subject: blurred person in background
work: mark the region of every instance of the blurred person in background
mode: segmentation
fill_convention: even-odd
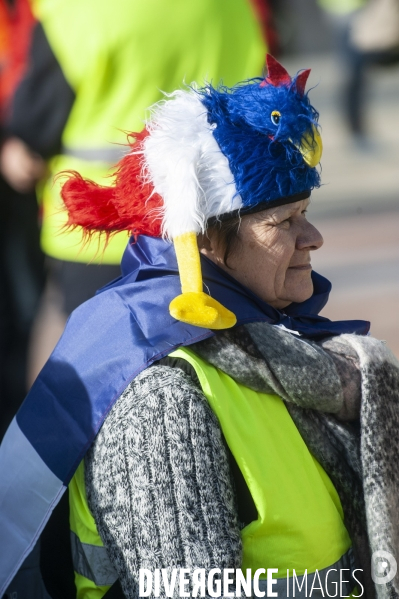
[[[9,134],[20,139],[32,150],[48,161],[49,173],[42,190],[43,219],[41,243],[48,260],[48,282],[41,309],[36,323],[31,355],[30,384],[34,380],[62,332],[67,317],[73,309],[93,295],[96,290],[120,274],[119,263],[128,237],[122,234],[112,239],[103,256],[98,253],[98,238],[91,239],[82,250],[80,232],[61,231],[66,219],[59,205],[59,184],[54,183],[54,175],[60,171],[77,170],[97,182],[103,182],[109,168],[125,152],[126,130],[141,130],[145,108],[160,99],[160,91],[170,91],[185,82],[201,79],[222,79],[227,85],[236,79],[259,73],[265,49],[264,31],[270,20],[264,0],[236,0],[228,3],[196,0],[192,2],[151,0],[145,3],[119,0],[117,4],[91,0],[66,2],[38,0],[34,5],[38,21],[33,34],[30,68],[15,94],[12,113],[7,125]]]
[[[34,189],[36,183],[45,173],[45,163],[39,156],[34,154],[21,140],[7,136],[3,128],[8,118],[13,94],[27,68],[28,54],[32,30],[35,22],[28,0],[1,0],[0,5],[0,145],[10,151],[0,153],[0,342],[0,440],[26,394],[26,366],[29,335],[38,304],[44,278],[43,259],[39,244],[38,206]]]
[[[30,66],[14,95],[11,113],[6,124],[8,138],[21,141],[29,157],[39,156],[47,161],[48,174],[41,188],[43,215],[41,245],[47,257],[48,280],[34,335],[30,379],[31,383],[53,348],[71,311],[94,294],[96,290],[120,274],[120,259],[129,237],[123,232],[110,240],[105,252],[99,251],[99,240],[95,235],[81,249],[81,232],[62,230],[67,218],[60,208],[59,181],[54,183],[54,175],[61,171],[75,170],[94,181],[106,184],[110,168],[126,151],[126,131],[138,131],[142,129],[146,108],[161,98],[161,91],[171,91],[192,81],[222,81],[227,85],[261,73],[266,47],[267,32],[270,28],[270,13],[265,0],[190,0],[149,0],[145,2],[129,0],[37,0],[33,5],[37,22],[34,28],[30,50]],[[63,536],[59,522],[66,507],[61,506],[44,534],[42,566],[47,587],[53,598],[74,596],[73,575],[67,538]],[[15,164],[10,157],[10,145],[4,145],[1,160]],[[8,591],[22,593],[17,577]],[[64,531],[69,535],[67,523]]]
[[[319,5],[324,9],[335,32],[335,41],[342,69],[345,75],[342,93],[342,100],[344,115],[348,128],[354,139],[361,147],[369,146],[366,116],[366,104],[368,88],[367,73],[372,65],[386,66],[399,63],[399,0],[318,0]]]

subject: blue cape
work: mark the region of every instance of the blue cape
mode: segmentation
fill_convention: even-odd
[[[33,547],[48,518],[116,400],[132,379],[149,365],[182,345],[189,345],[216,334],[212,331],[181,323],[169,315],[169,302],[180,293],[180,280],[173,245],[160,239],[141,236],[137,243],[128,245],[122,260],[122,276],[104,288],[93,298],[78,308],[69,319],[63,336],[36,381],[8,431],[0,448],[0,556],[0,596],[23,560]],[[369,323],[362,321],[333,322],[317,315],[327,302],[331,285],[325,278],[313,272],[314,292],[310,299],[300,304],[291,304],[284,313],[269,306],[207,259],[202,257],[203,280],[211,295],[237,315],[237,325],[257,321],[281,325],[312,339],[344,333],[368,334]]]
[[[129,383],[139,372],[180,345],[190,345],[215,333],[177,321],[169,315],[168,304],[180,291],[180,282],[173,245],[160,239],[141,236],[137,243],[128,245],[122,261],[122,276],[76,310],[69,320],[63,337],[35,383],[16,419],[21,429],[53,472],[66,483],[70,480],[77,466],[93,440],[112,405]],[[284,326],[312,339],[343,333],[367,334],[370,323],[359,321],[332,322],[318,315],[327,302],[331,284],[324,278],[313,272],[314,293],[310,299],[300,304],[292,304],[283,313],[269,306],[206,258],[202,262],[204,281],[211,295],[237,315],[237,325],[255,321],[263,321]]]

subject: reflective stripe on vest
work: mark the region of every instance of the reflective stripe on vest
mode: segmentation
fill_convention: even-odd
[[[96,148],[83,148],[63,147],[61,153],[64,155],[73,157],[83,161],[107,163],[114,166],[130,149],[125,146],[115,146]]]
[[[111,585],[119,578],[109,559],[106,550],[104,546],[99,546],[81,542],[77,535],[71,531],[71,544],[73,564],[75,572],[94,582],[98,586]]]
[[[353,573],[356,568],[352,549],[349,549],[336,563],[315,573],[295,577],[274,578],[272,589],[279,599],[294,597],[298,599],[305,599],[311,595],[315,599],[327,596],[333,596],[350,597],[355,588],[357,581],[353,577]],[[71,532],[71,541],[74,570],[99,586],[106,585],[112,585],[118,577],[110,562],[104,547],[81,543],[77,536]],[[258,582],[259,590],[267,595],[267,580],[261,578]],[[234,582],[230,591],[234,591],[235,586]]]

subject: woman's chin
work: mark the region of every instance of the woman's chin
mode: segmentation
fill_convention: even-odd
[[[310,278],[309,281],[299,286],[297,285],[292,289],[286,287],[286,291],[285,298],[290,303],[301,303],[309,299],[312,295],[314,290],[313,283]]]

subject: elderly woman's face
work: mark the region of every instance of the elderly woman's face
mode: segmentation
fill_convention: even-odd
[[[281,309],[293,302],[303,302],[313,294],[313,284],[311,278],[310,252],[319,249],[324,241],[319,231],[306,219],[306,210],[309,203],[308,199],[242,217],[237,242],[228,258],[228,266],[223,262],[224,251],[214,234],[204,244],[201,251],[236,279],[273,307]]]

